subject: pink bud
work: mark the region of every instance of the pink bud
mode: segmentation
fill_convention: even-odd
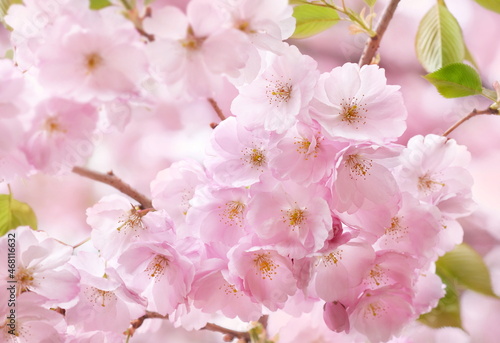
[[[325,303],[324,308],[323,317],[325,322],[329,329],[338,333],[343,332],[349,333],[350,326],[349,319],[345,306],[341,303],[336,301]]]

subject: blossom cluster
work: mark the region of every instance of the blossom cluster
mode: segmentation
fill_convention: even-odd
[[[121,15],[115,6],[92,12],[79,0],[57,1],[51,7],[43,0],[25,0],[23,5],[12,5],[5,20],[10,27],[16,62],[1,60],[0,73],[6,85],[0,92],[0,125],[7,134],[0,152],[0,175],[5,181],[37,172],[60,174],[83,162],[93,152],[88,143],[96,133],[123,129],[129,121],[112,110],[118,104],[159,110],[166,103],[184,104],[212,97],[228,89],[237,90],[230,107],[231,115],[214,128],[203,160],[180,160],[158,174],[151,184],[152,208],[144,208],[119,195],[108,195],[86,211],[93,249],[76,251],[43,233],[22,226],[14,231],[19,242],[16,278],[18,285],[18,341],[50,338],[52,342],[121,342],[130,322],[150,311],[167,317],[177,326],[200,329],[216,314],[256,322],[262,315],[282,311],[297,317],[320,306],[325,326],[335,335],[343,335],[352,341],[384,342],[399,334],[403,327],[434,307],[445,292],[434,266],[436,259],[462,241],[462,228],[456,220],[472,212],[471,188],[472,180],[466,168],[470,156],[466,149],[450,139],[436,135],[414,136],[405,146],[396,142],[406,129],[406,110],[398,86],[388,85],[384,70],[375,65],[346,64],[321,74],[314,60],[283,41],[294,32],[293,11],[286,0],[191,0],[184,9],[156,0],[135,23]],[[154,80],[154,89],[143,88],[145,80]],[[41,18],[34,29],[25,25],[35,18]],[[0,241],[3,251],[7,243],[5,236]],[[3,331],[5,341],[13,338]],[[8,276],[0,274],[1,284]]]

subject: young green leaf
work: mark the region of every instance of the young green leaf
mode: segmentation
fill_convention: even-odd
[[[462,63],[455,63],[453,64],[447,65],[436,71],[425,76],[424,77],[434,85],[442,96],[449,98],[453,98],[481,94],[482,92],[481,80],[479,74],[471,67]]]
[[[461,29],[457,21],[444,4],[438,3],[429,10],[423,18],[420,23],[417,33],[415,45],[418,59],[426,71],[432,72],[448,64],[464,61],[466,51]]]
[[[89,8],[93,10],[98,10],[112,5],[112,3],[108,0],[90,0],[90,3]]]
[[[440,257],[436,263],[436,273],[444,278],[455,281],[458,285],[485,295],[496,297],[498,298],[493,291],[489,271],[482,258],[475,250],[466,244],[462,244],[456,246],[453,250]]]
[[[29,226],[34,229],[38,228],[37,227],[37,222],[36,217],[33,211],[29,205],[25,203],[16,200],[12,198],[11,194],[0,194],[0,236],[5,235],[9,230],[25,225]]]
[[[475,0],[476,2],[487,9],[488,9],[495,12],[500,13],[500,0]]]
[[[310,4],[294,6],[293,15],[296,19],[296,28],[292,38],[306,38],[312,36],[325,30],[336,24],[340,19],[337,11],[329,7],[318,6]]]

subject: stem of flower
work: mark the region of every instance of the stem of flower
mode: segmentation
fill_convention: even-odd
[[[131,187],[131,186],[126,183],[119,178],[111,171],[105,174],[96,172],[82,167],[75,166],[72,170],[74,173],[93,180],[110,185],[124,194],[127,195],[139,203],[143,209],[153,208],[151,200]]]
[[[224,121],[226,118],[226,116],[225,116],[215,100],[213,98],[209,98],[207,99],[210,104],[216,113],[218,117],[219,117],[221,121]]]
[[[448,129],[442,135],[446,137],[447,136],[463,123],[468,120],[477,115],[485,114],[490,115],[499,115],[499,110],[490,107],[486,109],[478,111],[479,110],[474,109],[467,115],[459,120]]]
[[[378,49],[380,45],[383,36],[391,20],[400,1],[401,0],[391,0],[383,13],[375,31],[375,35],[368,38],[366,43],[362,54],[359,61],[359,66],[370,64]]]

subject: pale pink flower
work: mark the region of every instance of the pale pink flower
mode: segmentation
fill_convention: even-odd
[[[261,127],[269,131],[274,131],[279,134],[283,133],[295,124],[301,112],[307,111],[307,107],[312,97],[319,74],[316,69],[318,64],[310,57],[303,54],[294,46],[287,46],[283,55],[271,55],[269,65],[253,82],[240,88],[238,96],[232,101],[231,110],[237,117],[239,122],[249,129],[253,129]]]
[[[15,300],[15,307],[8,307],[8,299],[9,291],[4,289],[0,294],[0,318],[2,318],[0,323],[0,341],[7,343],[30,343],[34,342],[47,343],[61,343],[65,342],[66,323],[62,315],[43,306],[46,300],[45,298],[33,292],[26,292],[17,296]],[[12,324],[11,320],[13,315],[14,319]],[[14,314],[10,311],[15,310]],[[13,334],[9,332],[11,329]]]
[[[136,293],[132,291],[127,287],[114,268],[106,267],[106,261],[95,254],[81,251],[70,262],[79,270],[81,277],[80,291],[77,304],[67,309],[65,316],[69,325],[74,325],[78,331],[101,331],[124,332],[130,325],[130,321],[138,318],[144,314],[146,305],[146,301]]]
[[[299,121],[296,125],[288,130],[283,138],[279,139],[276,150],[272,155],[269,163],[273,176],[278,179],[285,180],[289,179],[305,186],[318,182],[325,177],[329,176],[335,166],[335,157],[341,146],[326,138],[321,134],[321,130],[317,124],[307,125]]]
[[[225,120],[215,128],[211,141],[206,154],[205,164],[208,172],[217,183],[222,185],[234,187],[249,186],[259,181],[260,177],[268,170],[269,157],[272,146],[270,142],[270,133],[264,130],[258,130],[250,131],[244,128],[233,116]]]
[[[289,38],[293,34],[295,27],[295,19],[292,15],[292,9],[287,0],[274,0],[270,2],[263,0],[220,0],[220,2],[230,14],[232,25],[248,35],[252,43],[258,48],[278,52],[283,48],[282,40]]]
[[[244,67],[248,58],[248,44],[247,39],[243,33],[237,30],[224,27],[224,18],[221,10],[213,1],[203,0],[189,1],[185,14],[176,7],[166,6],[153,12],[152,17],[145,20],[145,30],[155,35],[155,41],[151,43],[148,49],[149,58],[153,69],[178,96],[191,97],[209,97],[214,95],[216,91],[221,89],[221,75],[239,76],[239,69]]]
[[[121,195],[108,195],[100,200],[97,204],[87,210],[87,222],[93,229],[91,233],[92,241],[94,245],[100,252],[102,256],[108,260],[121,254],[132,242],[152,240],[159,241],[174,241],[174,230],[173,223],[164,210],[154,211],[151,209],[140,209],[137,205],[132,205],[130,201]]]
[[[0,132],[3,132],[0,136],[0,182],[10,182],[14,180],[18,177],[22,177],[28,174],[32,169],[24,153],[21,149],[21,145],[23,142],[23,137],[25,134],[21,121],[16,117],[12,118],[0,119]]]
[[[472,200],[471,189],[473,181],[470,172],[466,169],[470,160],[470,154],[465,146],[458,145],[455,140],[441,136],[430,134],[424,137],[420,135],[411,138],[401,155],[401,165],[397,178],[402,189],[409,192],[419,199],[437,206],[443,214],[450,218],[456,218],[469,214],[475,204]]]
[[[228,267],[229,273],[228,281],[232,284],[242,284],[242,290],[252,297],[256,302],[260,303],[272,311],[274,311],[284,306],[288,298],[296,293],[297,289],[297,282],[292,271],[292,261],[287,257],[280,255],[277,251],[270,248],[254,246],[249,243],[242,243],[228,251],[229,263]]]
[[[247,294],[240,289],[241,285],[230,284],[224,277],[227,272],[227,260],[217,259],[211,259],[204,262],[204,268],[198,271],[199,275],[196,276],[189,296],[193,301],[194,306],[209,314],[219,311],[224,315],[230,318],[238,317],[244,321],[254,321],[259,319],[262,314],[262,306],[256,302]]]
[[[349,333],[350,328],[349,319],[345,306],[340,303],[336,301],[332,301],[334,302],[329,302],[325,303],[324,307],[323,318],[326,324],[330,330],[337,332],[344,332]]]
[[[188,236],[193,235],[192,229],[186,223],[186,219],[188,212],[191,207],[190,203],[195,193],[196,188],[207,182],[205,171],[199,163],[193,160],[183,160],[173,163],[170,167],[159,172],[156,177],[151,183],[151,193],[154,208],[158,210],[162,209],[166,211],[173,221],[177,235],[182,236]]]
[[[16,245],[15,250],[16,258],[15,256],[16,264],[14,278],[17,282],[16,285],[18,294],[29,291],[43,296],[47,302],[54,305],[67,303],[76,297],[79,291],[79,281],[80,277],[77,272],[68,262],[72,254],[72,248],[63,244],[48,236],[45,232],[35,231],[28,227],[23,226],[9,232],[15,236]],[[5,258],[0,273],[0,282],[4,287],[7,280],[12,280],[9,277],[7,265],[7,258]],[[1,251],[8,252],[7,240],[9,236],[5,235],[0,240]]]
[[[319,122],[325,133],[335,139],[351,141],[381,143],[394,140],[402,134],[406,128],[405,122],[407,114],[401,93],[398,91],[399,87],[386,85],[385,71],[374,65],[365,65],[360,68],[357,64],[348,63],[334,69],[329,73],[322,74],[316,88],[315,96],[311,104],[312,108],[311,117]]]
[[[319,185],[312,185],[307,188],[289,181],[279,182],[266,180],[266,182],[253,186],[251,190],[253,194],[248,206],[248,222],[264,245],[272,245],[281,255],[290,257],[295,259],[304,257],[322,248],[332,229],[332,215],[325,197],[327,193],[326,188]]]
[[[374,290],[368,290],[360,297],[356,304],[349,308],[350,327],[367,336],[370,342],[376,343],[388,341],[393,335],[398,335],[405,325],[415,318],[414,312],[412,306],[411,298],[406,289],[388,286]]]
[[[397,155],[397,150],[392,148],[372,146],[351,146],[341,151],[338,157],[336,173],[336,177],[332,178],[333,183],[332,188],[332,192],[334,208],[340,212],[346,212],[351,214],[361,209],[371,209],[380,205],[393,211],[397,208],[401,195],[397,184],[392,172],[385,164]]]
[[[192,262],[185,255],[181,249],[175,248],[167,243],[145,243],[137,242],[133,244],[119,257],[118,262],[120,266],[118,270],[130,287],[136,290],[142,295],[148,299],[147,310],[158,312],[164,315],[172,312],[181,304],[186,303],[194,276],[194,267]]]
[[[97,343],[95,342],[104,343],[123,343],[124,336],[123,333],[114,332],[106,331],[83,331],[85,332],[74,334],[70,334],[66,339],[65,343]]]
[[[92,105],[80,103],[60,98],[50,98],[39,103],[35,109],[35,116],[31,123],[31,127],[25,135],[25,140],[23,148],[28,160],[37,170],[50,173],[68,172],[74,165],[82,163],[92,152],[94,147],[92,136],[96,125],[97,115],[96,109]]]
[[[61,96],[68,96],[80,101],[88,101],[92,99],[111,100],[120,95],[131,95],[137,92],[137,83],[146,72],[147,60],[140,48],[138,34],[132,29],[124,29],[120,26],[112,28],[106,25],[97,18],[83,27],[69,23],[61,23],[38,51],[39,82],[49,90]]]
[[[249,192],[247,188],[218,188],[206,186],[198,189],[195,194],[191,202],[192,206],[189,211],[187,218],[188,224],[193,227],[192,231],[197,232],[202,241],[206,243],[215,242],[221,242],[229,246],[233,246],[241,238],[248,234],[246,215],[248,210]]]

